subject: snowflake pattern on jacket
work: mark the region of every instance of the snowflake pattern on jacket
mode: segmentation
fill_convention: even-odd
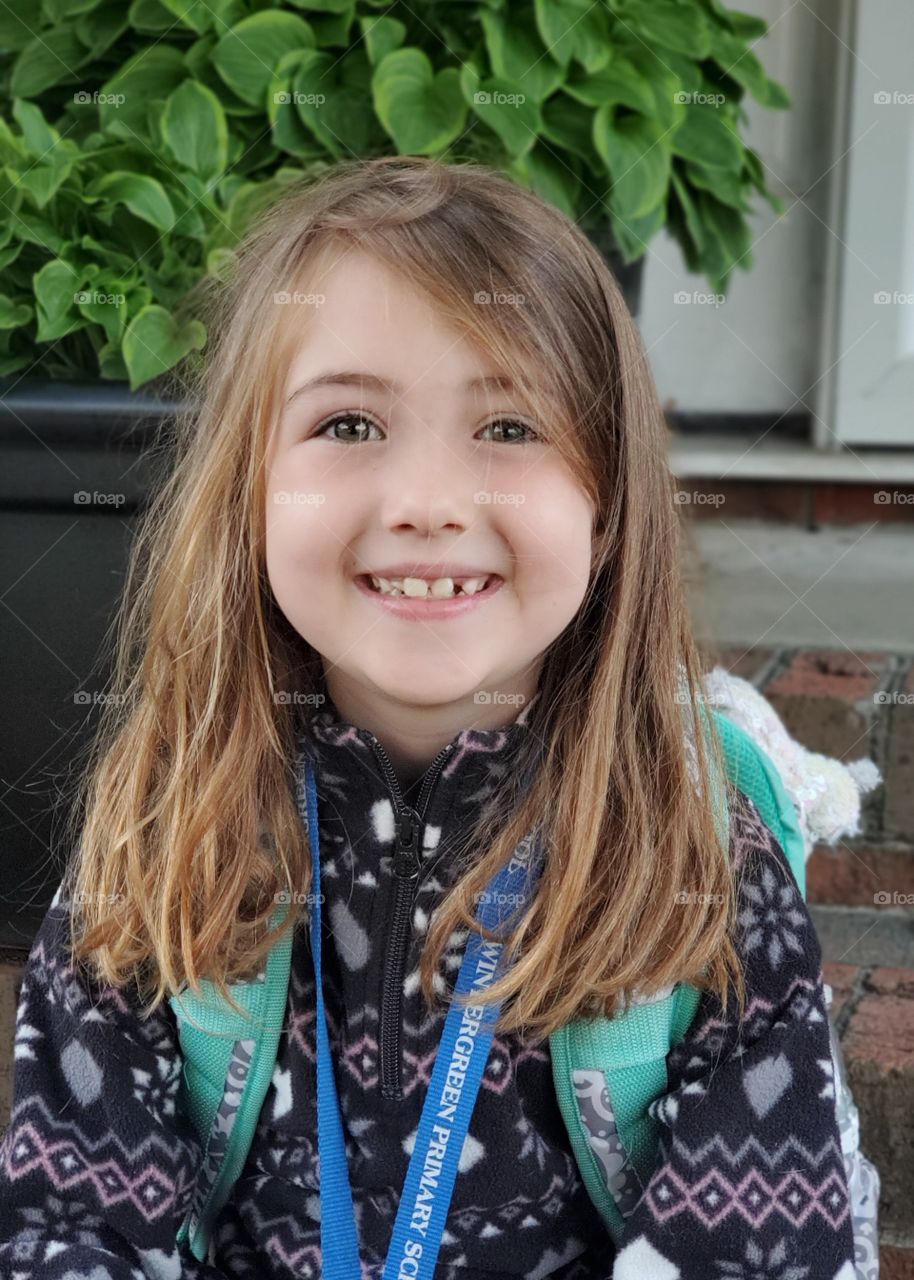
[[[464,1148],[435,1273],[436,1280],[756,1280],[853,1280],[853,1236],[836,1122],[818,941],[781,849],[748,800],[740,796],[731,811],[731,846],[742,875],[740,926],[750,1008],[741,1027],[705,994],[687,1036],[669,1055],[670,1089],[653,1105],[662,1130],[657,1168],[630,1216],[618,1254],[581,1181],[555,1095],[548,1044],[509,1034],[494,1039]],[[100,987],[69,963],[66,905],[55,897],[32,947],[19,996],[12,1117],[0,1147],[0,1280],[279,1280],[320,1278],[320,1219],[317,1151],[314,975],[307,926],[295,929],[286,1028],[248,1159],[219,1218],[205,1263],[174,1241],[190,1202],[202,1147],[179,1101],[180,1051],[174,1015],[166,1004],[144,1021],[134,990]],[[309,744],[317,759],[324,913],[325,998],[362,1256],[362,1280],[379,1280],[446,1010],[428,1010],[418,988],[418,964],[430,914],[461,869],[455,842],[506,773],[526,722],[526,712],[505,729],[458,733],[443,761],[401,795],[375,737],[341,721],[332,705],[312,717]],[[402,971],[392,964],[388,947],[395,886],[392,866],[399,804],[422,805],[421,863]],[[381,1092],[381,1058],[400,1062],[401,1097],[385,1098]],[[466,934],[450,938],[445,967],[456,977]],[[399,988],[397,1024],[380,1014]]]

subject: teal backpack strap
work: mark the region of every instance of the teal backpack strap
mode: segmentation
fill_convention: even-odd
[[[802,897],[806,898],[806,870],[805,847],[795,806],[786,790],[778,768],[761,746],[739,725],[720,712],[712,712],[727,759],[728,774],[733,784],[752,800],[764,823],[772,832],[784,851]]]
[[[264,970],[252,980],[229,985],[229,990],[244,1012],[236,1014],[209,980],[202,980],[200,997],[186,990],[168,999],[177,1019],[183,1066],[179,1097],[201,1141],[203,1155],[190,1208],[177,1234],[177,1244],[188,1241],[193,1257],[205,1261],[215,1221],[244,1165],[275,1065],[287,1001],[294,929],[288,931],[270,951]],[[271,922],[271,928],[281,922],[288,907],[281,906]]]
[[[666,1059],[671,1049],[683,1038],[695,1014],[702,993],[690,983],[680,983],[645,1002],[634,1003],[611,1018],[578,1019],[556,1030],[549,1038],[556,1094],[583,1183],[615,1242],[620,1243],[627,1216],[639,1200],[656,1166],[660,1125],[647,1111],[651,1103],[666,1092],[668,1083]],[[749,735],[720,712],[710,712],[720,737],[729,781],[750,798],[784,850],[801,892],[805,898],[805,851],[795,809],[774,763]],[[719,831],[724,838],[730,832],[726,789],[712,772],[711,780]]]

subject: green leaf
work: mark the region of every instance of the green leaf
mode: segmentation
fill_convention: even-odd
[[[130,272],[134,264],[132,259],[126,255],[119,253],[110,242],[104,243],[87,234],[81,237],[78,244],[81,248],[98,255],[111,267],[121,273]]]
[[[201,35],[212,28],[213,22],[213,15],[210,5],[204,0],[161,0],[161,2],[178,21],[176,25],[183,26]]]
[[[493,80],[481,82],[469,100],[476,115],[500,137],[509,155],[515,158],[526,154],[534,145],[541,130],[542,122],[539,105],[525,100],[525,95],[504,81]]]
[[[478,15],[484,31],[486,47],[494,76],[519,86],[531,101],[541,103],[564,83],[565,72],[548,53],[542,43],[528,26],[483,7]]]
[[[606,165],[612,180],[610,207],[623,219],[634,219],[650,213],[664,198],[669,187],[671,164],[670,144],[662,125],[654,120],[635,115],[614,119],[612,107],[602,107],[596,113],[593,124],[593,138],[596,149]]]
[[[271,137],[274,144],[280,151],[305,159],[312,158],[323,154],[323,148],[303,122],[297,109],[294,97],[294,78],[303,61],[315,51],[312,50],[293,50],[281,59],[267,92],[267,112],[271,125]]]
[[[63,28],[55,31],[47,31],[36,37],[24,47],[13,65],[8,91],[13,97],[34,98],[58,84],[72,82],[78,78],[78,70],[91,58],[91,53],[81,43],[72,29]]]
[[[637,38],[634,44],[625,46],[624,54],[650,89],[653,100],[653,106],[648,114],[668,128],[677,127],[681,123],[685,109],[677,98],[684,88],[677,67],[680,56],[666,49],[656,51]]]
[[[165,142],[179,163],[204,179],[212,178],[224,171],[228,160],[228,134],[225,116],[220,102],[212,90],[197,82],[187,79],[167,100],[162,120],[162,131]]]
[[[102,0],[42,0],[41,8],[44,16],[54,22],[62,22],[71,17],[86,13],[97,6]]]
[[[741,36],[746,40],[756,40],[766,35],[769,29],[769,25],[765,19],[760,17],[725,8],[723,4],[714,3],[713,7],[735,33]]]
[[[32,319],[34,312],[30,305],[23,303],[17,303],[4,294],[0,294],[0,330],[7,330],[20,328]]]
[[[688,180],[693,187],[710,191],[719,201],[741,210],[745,208],[745,197],[744,182],[738,173],[718,168],[712,169],[704,169],[700,166],[688,162],[684,167]]]
[[[266,93],[281,58],[291,50],[315,47],[314,32],[307,22],[296,14],[272,10],[254,14],[238,23],[220,39],[213,52],[213,62],[223,80],[242,101],[256,107],[266,108]]]
[[[609,215],[615,241],[627,265],[643,256],[651,239],[666,223],[666,206],[662,202],[642,218],[623,218],[611,209]]]
[[[368,58],[372,66],[376,66],[387,53],[401,47],[406,36],[406,25],[397,19],[387,16],[364,16],[359,19]]]
[[[444,150],[463,130],[467,108],[461,91],[459,74],[455,67],[447,67],[436,75],[428,55],[418,48],[404,48],[387,53],[375,70],[372,80],[373,97],[376,114],[401,154],[430,155]]]
[[[728,276],[736,265],[747,271],[752,264],[750,227],[745,218],[736,210],[718,201],[708,193],[700,191],[697,198],[699,213],[706,231],[703,259],[704,268],[714,283],[724,290]]]
[[[85,273],[77,270],[68,262],[62,259],[55,259],[45,264],[32,278],[37,305],[37,339],[42,342],[55,340],[86,325],[77,312],[75,297],[85,281]]]
[[[71,173],[72,165],[50,167],[37,163],[29,169],[18,174],[16,178],[17,185],[32,198],[39,209],[45,208]],[[11,175],[14,171],[8,165],[5,171]]]
[[[0,115],[0,163],[16,165],[25,160],[27,156],[27,152],[24,140],[15,134],[10,128],[8,123]]]
[[[147,111],[151,105],[156,112],[168,96],[186,77],[184,59],[178,48],[160,42],[148,48],[142,49],[123,66],[101,89],[98,106],[100,126],[110,133],[133,140],[136,134],[158,138],[158,131],[150,136],[146,126]]]
[[[120,341],[125,328],[127,311],[127,283],[108,272],[103,272],[91,282],[91,288],[86,288],[77,294],[77,307],[83,316],[102,327],[109,342]]]
[[[576,154],[593,168],[599,167],[593,143],[592,132],[593,112],[572,99],[565,93],[560,92],[554,95],[543,105],[541,135],[562,150]]]
[[[174,17],[160,0],[132,0],[128,12],[129,25],[138,32],[154,34],[170,30],[174,24]]]
[[[291,107],[308,130],[333,155],[339,158],[366,154],[375,136],[381,137],[372,112],[366,109],[367,93],[355,84],[346,83],[341,77],[348,69],[334,54],[312,50],[302,51],[300,65],[294,75]]]
[[[537,30],[551,57],[566,69],[573,57],[589,71],[596,71],[605,66],[612,56],[609,19],[605,10],[587,0],[536,0],[534,5]]]
[[[673,0],[650,0],[650,2],[626,6],[619,17],[624,27],[629,27],[646,39],[649,45],[681,52],[700,61],[709,55],[711,47],[711,29],[704,15],[695,7],[677,3]]]
[[[88,48],[93,59],[101,57],[129,27],[129,18],[123,7],[121,0],[111,0],[91,13],[86,14],[77,20],[75,27],[76,34],[81,43]]]
[[[356,0],[341,0],[346,6],[346,11],[338,14],[312,14],[310,21],[314,34],[316,47],[321,48],[345,47],[351,44],[349,32],[355,17],[355,8]]]
[[[16,243],[0,250],[0,271],[4,270],[14,262],[15,262],[26,245],[21,240]]]
[[[205,327],[199,320],[176,321],[162,306],[152,304],[144,307],[130,320],[123,338],[122,349],[123,358],[128,371],[131,390],[135,390],[151,379],[170,370],[192,351],[203,349],[207,335]]]
[[[63,253],[67,241],[48,220],[26,210],[21,210],[16,214],[15,227],[17,236],[27,243],[31,243],[52,254],[58,256]]]
[[[592,75],[571,80],[563,87],[565,93],[586,105],[596,108],[606,105],[620,104],[646,115],[653,115],[655,110],[654,97],[649,84],[642,73],[626,59],[617,57],[609,66]]]
[[[715,107],[703,104],[692,104],[687,107],[683,121],[672,136],[672,148],[674,153],[703,166],[738,170],[742,167],[743,143],[731,122]]]
[[[698,254],[703,250],[705,238],[705,230],[691,193],[674,166],[671,173],[671,181],[676,196],[682,209],[686,228]]]
[[[90,184],[86,191],[86,196],[101,198],[110,206],[123,205],[134,215],[162,231],[169,231],[175,223],[175,213],[166,191],[158,180],[145,175],[120,172],[106,173]]]
[[[770,109],[782,109],[790,106],[790,98],[783,87],[768,78],[760,61],[740,37],[718,29],[713,36],[712,56],[724,73],[748,91],[762,105]]]
[[[17,51],[26,47],[34,37],[35,0],[6,0],[0,7],[0,48],[9,52]]]
[[[511,163],[507,170],[514,180],[534,191],[544,200],[558,208],[570,218],[575,219],[582,186],[577,175],[565,164],[558,161],[540,142],[531,151]]]
[[[52,156],[59,139],[59,133],[46,123],[42,111],[38,105],[20,98],[13,98],[12,114],[22,130],[23,140],[30,156],[39,160]]]

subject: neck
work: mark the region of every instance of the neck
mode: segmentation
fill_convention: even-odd
[[[537,673],[532,678],[521,682],[506,695],[504,688],[484,702],[475,702],[473,693],[457,702],[424,706],[405,703],[342,678],[325,677],[327,692],[342,720],[373,733],[385,749],[404,792],[420,781],[439,752],[463,730],[489,731],[507,728],[525,713],[536,694]]]

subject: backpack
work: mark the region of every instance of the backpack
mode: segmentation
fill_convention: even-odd
[[[701,992],[686,982],[643,1000],[637,998],[611,1018],[576,1019],[548,1037],[557,1098],[584,1186],[617,1246],[624,1230],[625,1219],[656,1166],[660,1127],[647,1108],[667,1090],[666,1057],[689,1029]],[[263,970],[255,978],[228,986],[244,1013],[236,1014],[227,1006],[209,980],[201,980],[199,997],[185,989],[168,999],[176,1017],[183,1060],[180,1096],[204,1150],[190,1208],[176,1235],[199,1261],[205,1261],[215,1221],[243,1168],[274,1069],[287,1003],[293,931],[288,931],[270,952]],[[728,780],[751,799],[784,851],[800,891],[805,899],[805,852],[796,812],[775,765],[746,731],[719,712],[710,711],[724,751]],[[576,1086],[590,1079],[600,1071],[611,1103],[616,1132],[600,1137],[590,1132]],[[723,842],[728,844],[729,820],[725,788],[713,779],[715,815]],[[272,919],[277,924],[288,907],[281,905]]]

